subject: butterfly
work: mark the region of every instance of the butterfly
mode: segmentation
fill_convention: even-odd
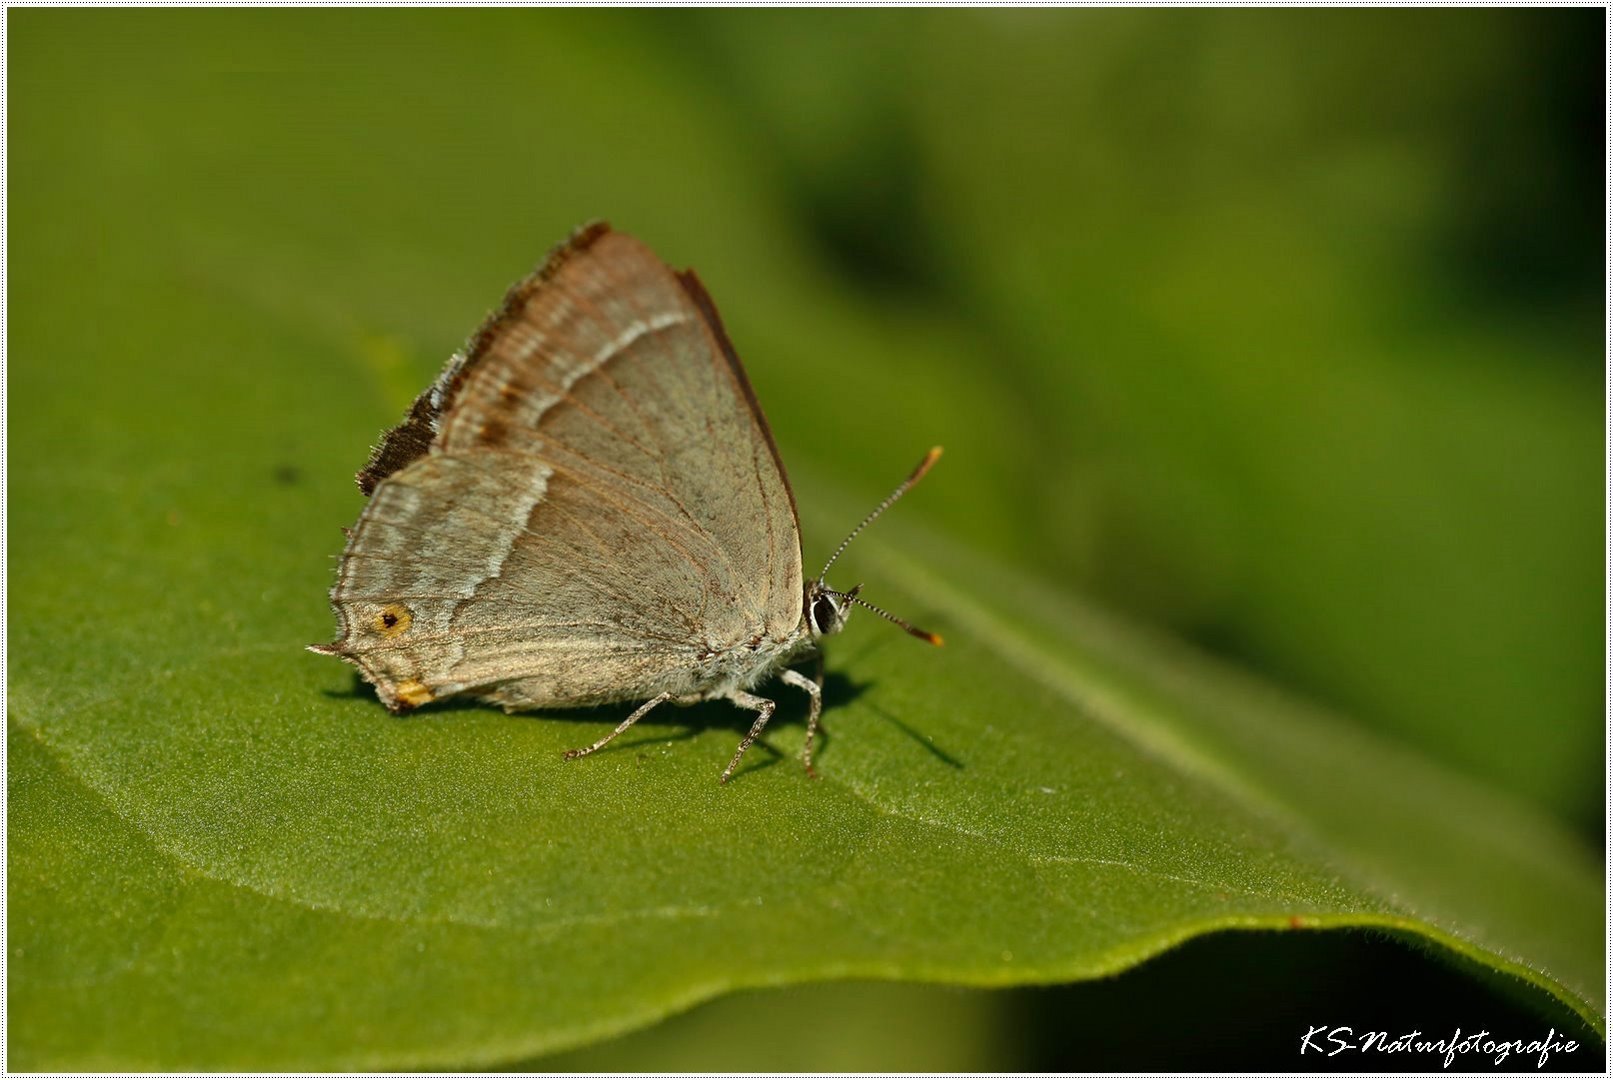
[[[765,417],[707,291],[692,271],[673,271],[633,237],[597,222],[580,229],[519,284],[375,449],[356,479],[369,501],[351,530],[330,599],[340,624],[335,642],[309,648],[353,663],[393,713],[462,695],[517,711],[639,702],[609,735],[564,755],[570,760],[598,751],[660,705],[725,699],[756,717],[720,778],[725,784],[775,711],[776,703],[751,691],[774,676],[810,697],[804,762],[809,775],[822,706],[822,665],[812,679],[789,665],[818,655],[819,639],[842,630],[853,606],[865,607],[934,645],[942,640],[860,599],[859,587],[837,592],[823,578],[850,540],[924,476],[942,451],[936,447],[844,541],[815,579],[805,580],[796,503]]]

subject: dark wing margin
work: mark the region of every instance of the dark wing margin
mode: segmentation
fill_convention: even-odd
[[[676,276],[689,298],[701,313],[719,346],[728,368],[743,396],[771,454],[790,504],[791,513],[799,536],[799,515],[792,486],[766,417],[750,383],[748,377],[711,298],[695,271],[688,269],[676,272]]]
[[[380,444],[373,449],[370,459],[356,475],[358,486],[365,496],[371,496],[380,482],[426,454],[436,434],[438,417],[445,411],[457,391],[465,365],[464,355],[456,353],[432,385],[419,395],[402,423],[386,432]]]
[[[606,221],[593,221],[577,228],[568,240],[552,249],[540,268],[509,289],[500,307],[483,321],[462,352],[455,354],[433,384],[416,399],[402,423],[387,431],[356,478],[360,490],[369,497],[381,481],[427,454],[436,437],[439,418],[451,408],[462,384],[487,353],[490,345],[510,322],[519,320],[527,299],[550,280],[571,258],[586,250],[612,230]],[[731,363],[738,365],[719,323],[715,324]],[[711,320],[716,318],[708,296],[703,302]],[[757,415],[761,416],[746,384],[745,390]]]

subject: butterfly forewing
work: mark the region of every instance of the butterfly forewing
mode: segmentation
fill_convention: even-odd
[[[709,300],[693,276],[675,274],[635,239],[596,226],[582,232],[538,274],[517,286],[473,342],[464,364],[450,368],[377,452],[363,475],[375,492],[352,535],[333,597],[344,631],[334,648],[355,660],[394,708],[467,691],[514,708],[613,701],[689,692],[691,674],[714,652],[767,640],[785,642],[801,623],[802,562],[793,500],[763,419]]]

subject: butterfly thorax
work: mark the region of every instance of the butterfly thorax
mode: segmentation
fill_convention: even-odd
[[[749,690],[768,680],[790,664],[814,654],[816,643],[804,617],[801,624],[784,638],[779,639],[760,634],[742,642],[724,647],[709,646],[697,655],[697,665],[687,673],[686,681],[675,676],[663,688],[673,693],[674,699],[686,704],[711,698],[723,697],[735,690]],[[679,682],[684,682],[684,689],[675,688]]]

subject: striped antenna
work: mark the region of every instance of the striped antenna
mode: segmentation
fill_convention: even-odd
[[[923,459],[903,482],[894,490],[846,536],[825,564],[817,578],[821,583],[830,568],[856,536],[915,485],[929,470],[942,454],[942,448],[938,446],[931,448]],[[884,613],[879,613],[906,627],[905,624]],[[926,637],[932,636],[918,632],[915,636]],[[856,601],[870,607],[865,602]],[[913,633],[912,627],[907,627]]]
[[[881,616],[916,637],[936,646],[942,646],[944,642],[941,636],[921,629],[859,597],[857,593],[861,586],[855,589],[838,595]]]

